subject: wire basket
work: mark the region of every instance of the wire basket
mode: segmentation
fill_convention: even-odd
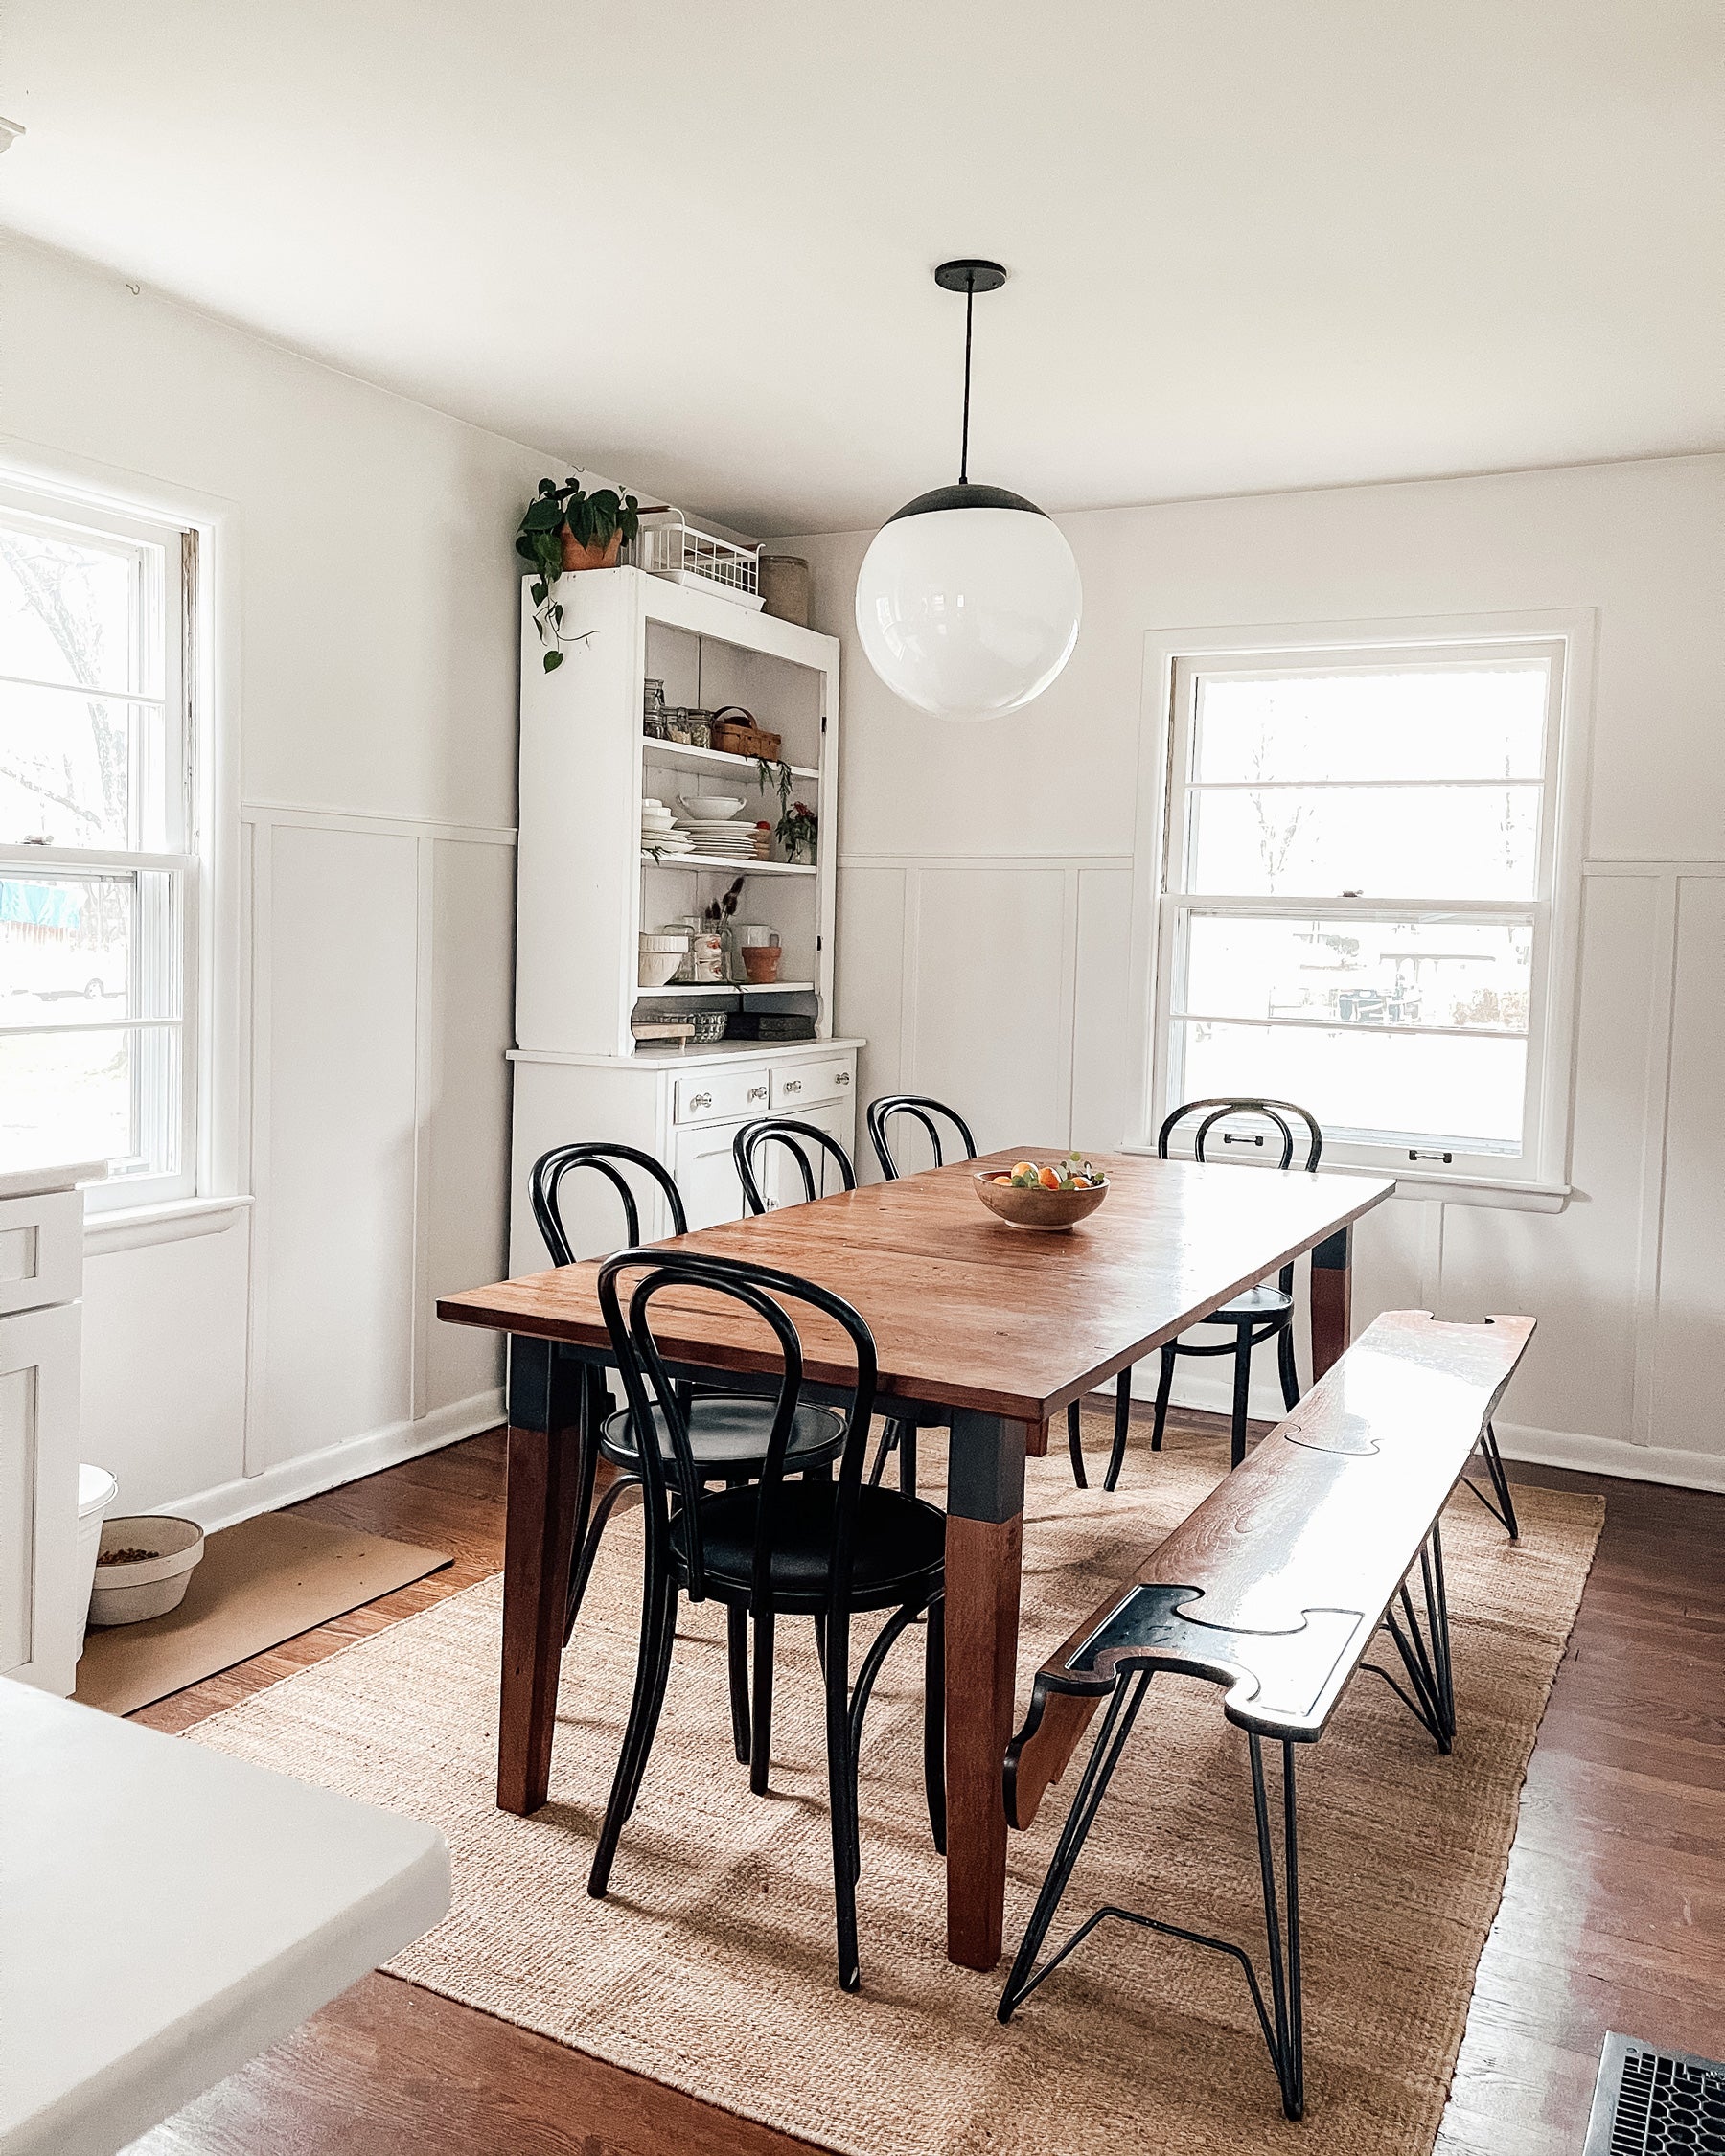
[[[647,572],[694,588],[710,589],[752,610],[759,610],[764,602],[760,586],[761,547],[745,547],[690,526],[679,510],[643,512],[632,552],[634,564]]]

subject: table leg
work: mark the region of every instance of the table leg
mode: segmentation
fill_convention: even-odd
[[[523,1816],[537,1810],[546,1799],[581,1473],[581,1366],[543,1341],[512,1335],[510,1345],[505,1562],[497,1785],[497,1807]]]
[[[959,1409],[951,1418],[945,1611],[948,1960],[979,1970],[993,1969],[1001,1952],[1007,1829],[1003,1792],[1003,1755],[1013,1733],[1020,1601],[1026,1425]]]
[[[1351,1226],[1342,1228],[1313,1248],[1310,1279],[1310,1316],[1314,1381],[1321,1376],[1340,1359],[1351,1340]]]

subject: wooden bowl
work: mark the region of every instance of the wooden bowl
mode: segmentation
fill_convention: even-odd
[[[1106,1183],[1083,1189],[1062,1190],[1042,1187],[1021,1188],[993,1181],[994,1171],[975,1174],[972,1184],[982,1203],[993,1212],[1014,1226],[1045,1231],[1067,1231],[1097,1209],[1109,1192]]]

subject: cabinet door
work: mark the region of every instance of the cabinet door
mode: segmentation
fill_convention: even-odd
[[[731,1151],[731,1140],[736,1125],[685,1128],[678,1133],[673,1169],[686,1210],[692,1231],[741,1218],[745,1210],[742,1192]]]
[[[794,1205],[807,1202],[801,1172],[788,1146],[773,1145],[764,1156],[764,1189],[770,1207]],[[854,1117],[852,1104],[843,1100],[827,1106],[797,1110],[795,1119],[826,1132],[851,1156]],[[817,1153],[812,1144],[807,1149],[817,1174],[816,1197],[824,1197],[842,1190],[844,1185],[840,1170],[824,1151]]]
[[[0,1318],[0,1671],[62,1694],[70,1692],[74,1682],[76,1631],[76,1556],[80,1311],[75,1304]]]

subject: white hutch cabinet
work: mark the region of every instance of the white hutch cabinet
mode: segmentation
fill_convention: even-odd
[[[541,1271],[550,1261],[532,1219],[526,1184],[534,1159],[552,1145],[582,1139],[622,1141],[656,1155],[675,1175],[695,1227],[739,1216],[744,1206],[729,1147],[738,1125],[762,1113],[790,1113],[828,1131],[855,1156],[857,1042],[832,1038],[839,700],[838,641],[631,567],[568,574],[559,584],[566,655],[548,675],[523,584],[510,1272]],[[816,863],[740,862],[692,854],[656,860],[641,849],[642,796],[674,804],[686,792],[745,794],[740,823],[778,819],[777,791],[762,790],[752,759],[648,739],[643,731],[644,681],[661,679],[667,704],[709,711],[740,704],[781,739],[795,792],[819,817]],[[736,920],[776,929],[785,955],[775,987],[638,987],[638,937],[722,896],[739,872],[748,877]],[[632,1021],[701,1006],[812,1014],[817,1038],[794,1044],[734,1041],[667,1049],[635,1044]],[[615,1198],[598,1178],[581,1176],[565,1184],[565,1220],[578,1252],[613,1249],[621,1231]],[[794,1165],[777,1147],[770,1157],[769,1199],[787,1203],[802,1195]],[[644,1186],[643,1235],[669,1233],[659,1200]]]

